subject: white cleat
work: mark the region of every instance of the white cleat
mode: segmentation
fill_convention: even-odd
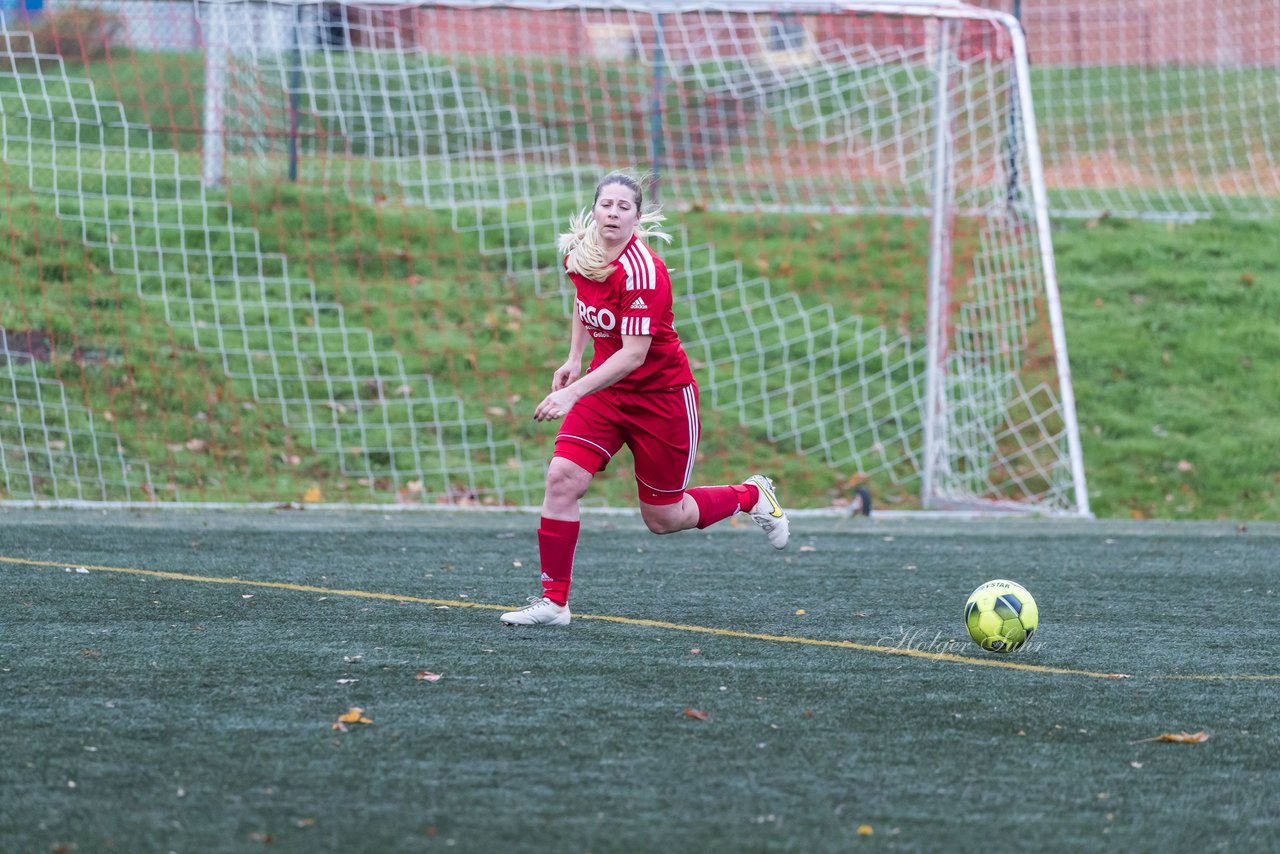
[[[545,597],[530,596],[528,600],[529,604],[519,610],[501,614],[500,621],[507,626],[561,626],[570,624],[571,614],[567,605],[559,605]]]
[[[749,512],[750,516],[764,531],[771,545],[776,549],[783,549],[787,544],[789,537],[789,520],[778,502],[773,482],[763,475],[757,474],[748,478],[744,483],[757,486],[759,493],[759,499]]]

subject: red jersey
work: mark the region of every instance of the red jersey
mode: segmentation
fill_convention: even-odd
[[[593,341],[593,354],[589,370],[593,370],[622,348],[622,335],[648,335],[652,340],[645,361],[631,373],[609,387],[622,391],[635,392],[665,390],[689,385],[695,382],[687,358],[673,324],[673,296],[671,282],[664,262],[634,235],[616,261],[616,270],[600,283],[574,273],[568,274],[576,289],[575,310]]]

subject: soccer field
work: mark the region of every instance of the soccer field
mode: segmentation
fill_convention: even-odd
[[[160,512],[3,510],[0,515],[0,849],[7,851],[587,851],[1112,850],[1274,850],[1280,846],[1280,735],[1276,722],[1280,524],[969,521],[796,518],[789,550],[775,554],[750,524],[655,538],[632,515],[585,517],[569,628],[504,629],[496,616],[536,590],[536,517],[511,513]],[[998,576],[1023,582],[1039,600],[1042,624],[1029,649],[1006,657],[984,654],[965,637],[961,609],[974,586]],[[1204,731],[1203,743],[1161,743],[1160,734]],[[354,707],[371,723],[334,724]]]

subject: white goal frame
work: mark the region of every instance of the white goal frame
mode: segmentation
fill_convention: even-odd
[[[876,474],[916,489],[923,509],[1090,515],[1025,41],[1014,16],[950,0],[799,2],[784,7],[755,0],[438,0],[343,0],[343,8],[462,14],[489,9],[548,14],[630,28],[657,56],[653,120],[661,118],[663,48],[701,38],[760,39],[758,26],[780,12],[845,27],[818,46],[784,39],[777,58],[711,42],[711,55],[665,69],[696,95],[698,85],[740,110],[748,102],[755,126],[719,112],[677,117],[653,134],[653,163],[628,163],[555,136],[562,129],[501,86],[485,89],[488,67],[427,45],[433,31],[372,30],[349,67],[316,75],[311,114],[357,127],[358,144],[325,161],[332,150],[306,152],[318,166],[305,179],[357,193],[369,172],[406,192],[402,201],[452,212],[455,227],[536,296],[565,299],[564,282],[546,256],[571,206],[579,205],[587,177],[617,166],[652,166],[669,210],[843,215],[929,224],[928,242],[894,282],[913,297],[909,331],[876,311],[852,317],[789,292],[785,279],[763,280],[678,228],[670,255],[685,343],[705,366],[704,407],[725,412],[762,440],[835,471]],[[377,339],[270,245],[220,191],[229,180],[279,171],[287,144],[290,179],[298,166],[298,139],[279,127],[227,129],[255,112],[228,109],[229,98],[259,98],[296,121],[304,49],[327,61],[327,44],[300,45],[300,20],[320,8],[319,0],[196,0],[205,53],[204,144],[197,174],[98,87],[62,63],[13,62],[26,99],[3,122],[15,170],[39,193],[60,194],[59,216],[73,221],[142,299],[163,302],[165,317],[244,394],[308,438],[315,453],[337,458],[342,475],[411,485],[428,502],[448,503],[457,481],[499,504],[527,504],[538,484],[533,454],[477,413],[464,381],[447,387]],[[146,211],[156,232],[173,233],[202,205],[234,281],[194,264],[200,288],[180,287],[146,245],[116,247],[100,235],[136,210]],[[655,154],[708,129],[718,133],[719,160],[667,164]],[[182,196],[131,200],[135,178],[165,173],[179,177],[163,187]],[[399,99],[392,107],[367,106],[361,75],[384,76]],[[375,409],[343,404],[369,383],[398,392]],[[450,89],[432,115],[415,116],[420,90],[438,80]],[[627,82],[637,137],[649,130],[634,80]],[[577,79],[566,89],[584,110],[594,109],[589,87]],[[30,33],[9,40],[11,58],[34,57]],[[902,43],[876,41],[882,20],[902,29]],[[732,173],[758,161],[763,171],[739,188]],[[963,255],[955,251],[960,217],[969,225]],[[792,155],[823,158],[793,168]],[[779,72],[773,61],[802,65]]]

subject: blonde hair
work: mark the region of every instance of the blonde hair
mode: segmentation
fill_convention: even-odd
[[[604,281],[617,269],[604,244],[590,208],[586,208],[570,217],[568,231],[558,237],[558,248],[566,258],[566,270],[594,281]],[[666,219],[658,206],[642,213],[633,233],[639,239],[645,241],[656,239],[670,243],[672,236],[661,229],[661,223]],[[621,183],[635,193],[637,206],[643,207],[643,195],[640,181],[625,173],[612,171],[600,181],[596,188],[594,203],[598,200],[601,189],[611,183]]]

